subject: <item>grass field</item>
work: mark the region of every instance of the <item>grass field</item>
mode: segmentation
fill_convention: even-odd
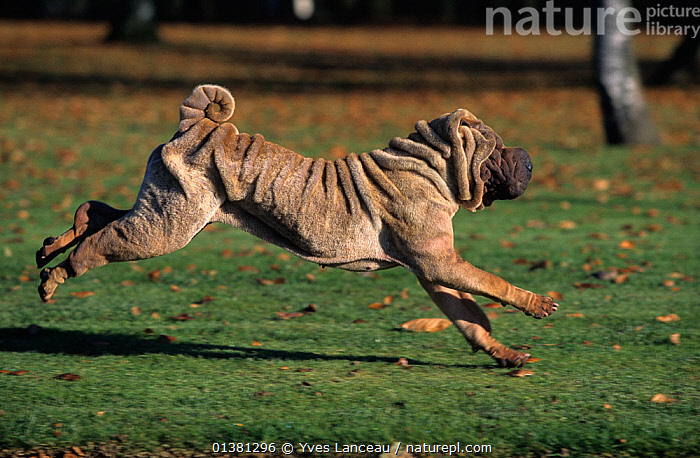
[[[548,84],[555,77],[531,67],[526,88],[513,87],[516,78],[491,72],[503,84],[483,85],[490,73],[471,74],[465,66],[474,57],[515,64],[551,61],[547,42],[496,42],[479,55],[451,36],[458,32],[480,37],[481,31],[395,31],[315,29],[300,32],[319,60],[309,61],[290,29],[205,29],[171,26],[163,31],[164,44],[143,48],[99,44],[101,27],[0,22],[0,456],[17,456],[29,449],[59,456],[75,447],[90,456],[131,456],[142,452],[178,457],[211,451],[213,443],[293,442],[318,445],[351,444],[481,444],[493,447],[486,456],[696,456],[700,446],[700,342],[697,280],[700,272],[698,124],[700,97],[697,87],[654,89],[646,95],[665,144],[658,147],[604,148],[595,90],[585,85]],[[97,269],[60,287],[52,303],[39,301],[34,254],[45,238],[68,229],[76,206],[92,198],[125,208],[133,203],[149,152],[177,129],[178,106],[197,82],[227,83],[236,98],[235,125],[310,156],[384,148],[391,137],[411,133],[414,122],[465,106],[485,120],[510,144],[528,148],[536,171],[526,195],[475,214],[459,213],[454,221],[457,248],[472,263],[536,293],[561,293],[559,312],[539,322],[507,308],[487,309],[498,341],[526,350],[540,360],[526,365],[531,375],[515,378],[482,353],[473,354],[454,326],[437,333],[412,333],[399,327],[408,320],[441,316],[412,275],[400,269],[361,274],[319,268],[229,227],[211,225],[183,250],[161,258]],[[437,53],[459,71],[409,70]],[[673,43],[655,41],[642,52],[644,59],[661,59]],[[360,69],[323,70],[328,62],[342,62],[344,53],[353,56]],[[585,59],[586,42],[564,40],[574,59]],[[284,312],[306,311],[312,302],[316,309],[288,319]],[[365,56],[373,39],[384,44]]]

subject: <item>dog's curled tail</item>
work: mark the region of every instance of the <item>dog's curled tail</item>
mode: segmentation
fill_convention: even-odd
[[[215,85],[200,85],[195,88],[190,96],[184,101],[180,107],[180,114],[179,131],[184,133],[193,125],[205,118],[207,118],[215,122],[220,123],[227,121],[233,114],[235,107],[234,99],[229,91],[225,88]]]

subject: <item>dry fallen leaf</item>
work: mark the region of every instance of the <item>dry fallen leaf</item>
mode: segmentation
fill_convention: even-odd
[[[190,316],[186,313],[183,313],[178,315],[169,317],[170,320],[179,321],[184,321],[193,320],[194,318]]]
[[[557,224],[558,228],[567,230],[571,230],[577,228],[577,223],[573,221],[569,220],[562,220]]]
[[[530,358],[529,356],[526,362],[529,364],[530,363],[538,362],[542,360],[539,358],[530,356]]]
[[[489,303],[487,303],[481,306],[484,308],[501,308],[503,307],[501,304],[493,302]]]
[[[19,376],[27,373],[29,371],[25,370],[14,370],[16,371],[11,371],[6,374],[8,375]]]
[[[453,324],[449,320],[442,318],[422,318],[409,321],[402,324],[401,327],[408,330],[418,332],[440,332]]]
[[[669,403],[676,402],[677,400],[673,398],[667,396],[661,393],[657,393],[651,398],[651,402],[658,403]]]
[[[81,379],[81,376],[76,374],[68,373],[64,373],[56,376],[54,377],[57,379],[69,381],[76,381]]]
[[[633,249],[637,246],[636,245],[633,241],[628,240],[624,240],[619,244],[619,248],[622,249]]]
[[[612,346],[614,350],[620,350],[623,348],[620,345],[616,344],[615,344]]]
[[[253,266],[242,265],[238,267],[238,271],[241,272],[246,272],[259,273],[259,269]]]
[[[85,298],[91,296],[93,296],[95,293],[91,291],[81,291],[79,292],[71,292],[70,294],[78,298]]]
[[[279,277],[275,279],[268,279],[260,278],[256,279],[260,284],[265,285],[277,285],[284,284],[286,280],[282,277]]]
[[[511,249],[515,247],[515,244],[511,241],[505,239],[501,239],[503,240],[500,240],[500,244],[503,248],[507,249]]]
[[[676,314],[672,314],[662,316],[658,316],[657,315],[656,320],[663,322],[667,322],[680,321],[680,317]]]
[[[408,361],[406,358],[402,357],[394,364],[401,366],[408,366]]]
[[[304,316],[304,313],[298,312],[285,312],[279,311],[275,313],[281,318],[287,320],[293,318]]]
[[[372,303],[367,306],[371,309],[378,310],[383,308],[387,306],[388,305],[380,302],[374,302],[376,303]]]
[[[134,307],[131,307],[131,311],[132,315],[137,316],[138,316],[142,314],[142,312],[140,308],[136,306],[132,306]]]
[[[162,275],[162,271],[158,270],[155,270],[148,272],[148,276],[151,281],[158,281]]]
[[[255,393],[254,394],[255,397],[268,396],[270,396],[274,394],[274,393],[264,390],[262,390]]]
[[[262,343],[261,343],[257,341],[254,341],[250,344],[253,346],[262,346]]]
[[[578,312],[574,313],[566,314],[566,317],[581,318],[585,317],[584,316],[582,313]]]
[[[527,369],[517,369],[503,374],[512,377],[524,377],[536,374],[532,371]]]
[[[164,335],[160,335],[157,340],[161,343],[171,343],[177,340],[177,338],[172,336]]]
[[[680,333],[674,333],[669,336],[669,340],[675,345],[679,345],[681,344],[680,337]]]

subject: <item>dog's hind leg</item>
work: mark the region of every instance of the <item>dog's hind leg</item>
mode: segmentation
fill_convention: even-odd
[[[74,219],[74,223],[72,227],[58,237],[49,237],[44,240],[42,248],[37,251],[36,256],[36,263],[38,268],[42,268],[57,256],[76,245],[86,237],[95,233],[103,228],[109,223],[127,214],[129,210],[119,210],[101,202],[93,201],[89,201],[82,204],[77,208]]]
[[[89,270],[111,262],[132,261],[150,258],[170,253],[184,247],[201,230],[207,225],[223,201],[222,193],[201,184],[199,194],[188,198],[178,182],[163,165],[157,153],[149,162],[145,178],[134,207],[120,217],[115,211],[107,214],[116,217],[100,228],[91,232],[87,230],[77,237],[69,230],[61,242],[56,241],[50,247],[56,247],[47,257],[76,243],[76,247],[65,260],[52,268],[45,268],[40,275],[39,295],[45,302],[53,295],[56,288],[68,278],[79,276]]]
[[[470,294],[451,289],[423,279],[419,279],[420,283],[440,309],[456,326],[470,344],[474,351],[483,350],[495,359],[499,365],[508,367],[523,366],[527,361],[529,354],[522,353],[511,349],[495,340],[491,335],[491,325],[487,317]]]

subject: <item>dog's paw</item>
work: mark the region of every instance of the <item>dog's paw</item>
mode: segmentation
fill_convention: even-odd
[[[40,297],[43,302],[47,302],[53,295],[58,285],[64,283],[64,279],[57,270],[58,268],[45,268],[40,273],[41,282],[38,288],[38,290]]]
[[[523,311],[528,315],[538,319],[544,318],[550,315],[557,310],[559,305],[551,297],[534,294],[533,292],[533,298],[528,305]]]
[[[526,364],[530,354],[517,351],[503,346],[503,348],[500,348],[491,355],[495,359],[499,366],[504,367],[521,367]]]

